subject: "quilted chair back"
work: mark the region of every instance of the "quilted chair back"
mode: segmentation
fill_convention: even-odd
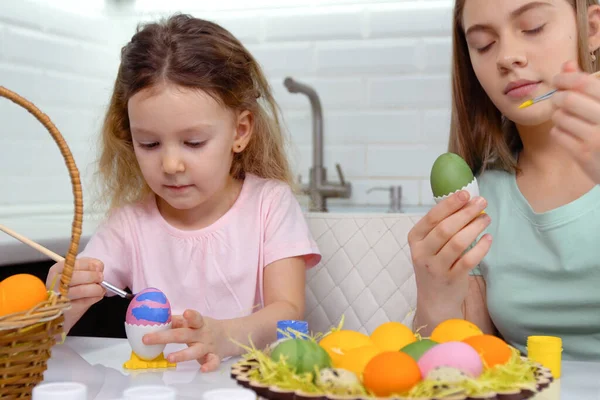
[[[408,232],[420,217],[407,214],[364,214],[360,215],[344,214],[309,214],[306,219],[323,255],[321,263],[307,272],[306,305],[306,319],[312,332],[323,332],[338,324],[343,315],[345,319],[344,328],[358,331],[369,334],[379,325],[388,321],[399,321],[410,327],[416,305],[416,285],[407,238]]]

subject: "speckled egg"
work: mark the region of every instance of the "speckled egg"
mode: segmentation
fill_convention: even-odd
[[[165,294],[157,288],[147,288],[137,294],[131,301],[127,310],[126,319],[126,323],[133,325],[161,325],[171,322],[171,306]]]
[[[320,370],[316,380],[318,386],[326,390],[343,390],[349,393],[351,393],[360,386],[360,381],[356,375],[352,372],[341,368],[327,368]]]
[[[462,342],[447,342],[436,345],[423,354],[418,361],[419,368],[423,377],[428,377],[431,371],[441,367],[449,367],[454,368],[463,372],[474,378],[478,377],[483,371],[483,364],[481,358],[475,349],[467,344]]]
[[[429,371],[427,378],[429,379],[438,381],[446,383],[451,383],[460,382],[469,378],[469,376],[464,372],[458,369],[451,367],[441,366],[433,369]]]

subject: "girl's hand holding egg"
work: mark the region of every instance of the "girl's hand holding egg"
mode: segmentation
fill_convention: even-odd
[[[174,343],[186,344],[189,348],[172,353],[167,356],[167,360],[172,363],[182,362],[192,360],[197,360],[202,366],[200,371],[205,372],[214,371],[219,367],[225,345],[226,345],[227,337],[220,321],[210,318],[202,316],[199,312],[192,310],[186,310],[182,315],[172,316],[172,329],[163,331],[146,334],[143,339],[143,343],[147,345],[165,344]]]
[[[555,138],[573,157],[587,174],[596,184],[600,184],[600,79],[580,71],[576,63],[571,62],[564,65],[562,72],[555,77],[554,84],[558,91],[550,98],[555,108],[552,118],[554,124],[551,133]]]
[[[105,294],[105,289],[99,284],[104,280],[103,271],[104,265],[100,260],[88,258],[82,258],[76,260],[68,294],[68,296],[71,300],[71,308],[65,311],[65,318],[64,329],[67,334],[72,327],[85,313],[91,306],[101,300]],[[49,290],[53,284],[58,285],[62,271],[64,266],[64,262],[58,262],[51,267],[46,282],[46,286]],[[54,288],[55,292],[58,288],[57,286]]]
[[[430,317],[434,319],[445,319],[461,310],[462,304],[468,293],[468,272],[479,264],[491,246],[491,237],[485,234],[470,250],[469,248],[490,223],[490,217],[483,212],[487,205],[486,200],[479,196],[471,198],[470,192],[466,189],[451,193],[448,197],[440,198],[447,193],[434,193],[440,202],[416,223],[409,233],[408,238],[418,289],[417,307],[425,310],[426,315],[435,311],[441,318]],[[447,152],[438,159],[448,163],[440,170],[437,160],[432,171],[439,170],[444,174],[450,176],[451,165],[458,156]],[[432,172],[432,185],[434,192],[437,187],[445,187]],[[462,168],[455,168],[459,173]]]

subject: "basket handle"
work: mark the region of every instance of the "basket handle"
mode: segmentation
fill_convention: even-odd
[[[33,104],[19,95],[0,85],[0,96],[4,97],[24,108],[36,118],[49,132],[57,144],[64,159],[71,179],[75,203],[74,218],[72,224],[71,242],[65,259],[63,271],[61,275],[59,291],[61,295],[67,296],[69,286],[72,276],[82,230],[83,208],[82,191],[79,172],[71,152],[67,144],[62,135],[47,115],[43,113]]]

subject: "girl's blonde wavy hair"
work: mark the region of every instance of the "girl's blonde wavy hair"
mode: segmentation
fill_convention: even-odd
[[[143,177],[134,153],[127,108],[128,100],[136,93],[159,83],[165,82],[205,91],[223,105],[233,110],[249,110],[254,118],[253,134],[246,149],[240,153],[235,153],[231,168],[231,176],[242,179],[248,172],[264,178],[277,179],[293,186],[292,174],[287,160],[277,104],[274,99],[269,85],[258,63],[246,48],[229,32],[217,24],[187,15],[177,14],[165,20],[139,26],[131,41],[121,49],[121,61],[109,106],[104,121],[101,134],[98,174],[100,181],[99,203],[111,210],[121,206],[139,201],[152,192]]]
[[[482,172],[485,168],[505,170],[511,172],[517,171],[516,155],[522,148],[522,143],[514,123],[504,118],[480,85],[472,66],[462,23],[463,11],[466,0],[456,0],[453,18],[452,105],[451,123],[448,150],[462,156],[475,174]],[[566,0],[573,6],[576,14],[578,30],[579,64],[583,70],[589,73],[600,70],[600,48],[595,51],[596,61],[593,61],[588,47],[588,10],[590,6],[598,4],[598,0]]]

